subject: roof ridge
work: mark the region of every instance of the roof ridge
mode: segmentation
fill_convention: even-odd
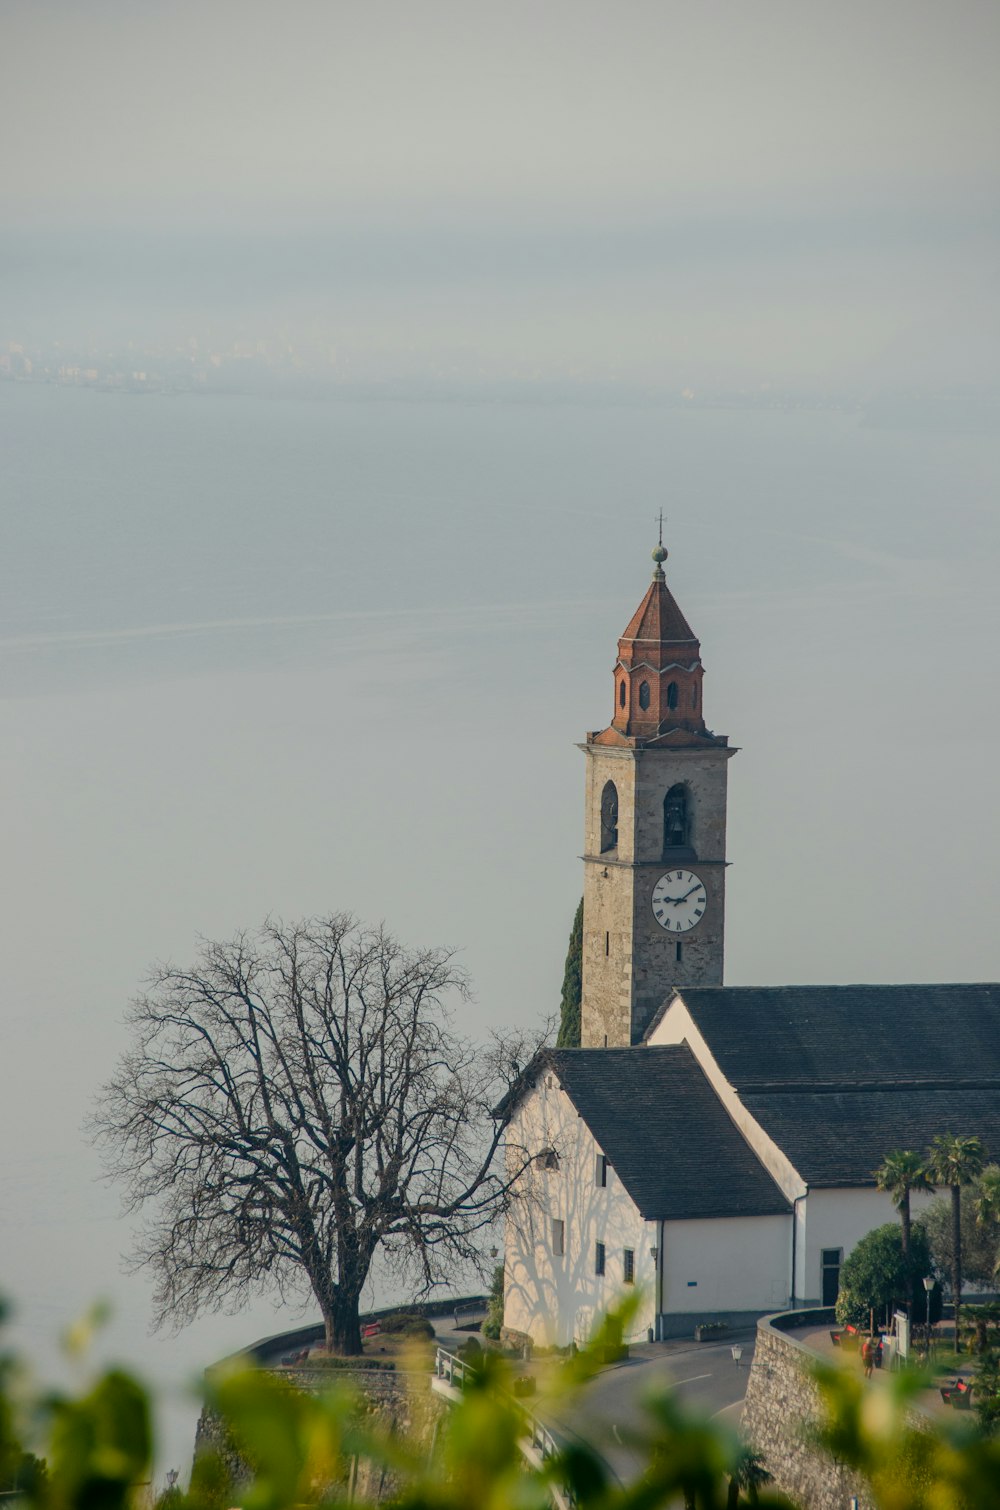
[[[1000,981],[972,981],[923,982],[917,981],[886,983],[860,981],[847,983],[789,983],[778,985],[702,985],[680,986],[676,988],[678,994],[689,993],[730,993],[826,992],[873,991],[941,990],[972,989],[1000,989]]]
[[[740,1096],[762,1094],[772,1095],[805,1093],[818,1095],[827,1094],[845,1094],[867,1092],[889,1092],[987,1090],[1000,1090],[1000,1076],[954,1079],[916,1079],[877,1080],[857,1079],[849,1081],[741,1081],[739,1088]]]

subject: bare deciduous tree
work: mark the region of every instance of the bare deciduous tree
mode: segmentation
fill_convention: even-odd
[[[134,1043],[100,1093],[94,1123],[109,1175],[123,1183],[127,1208],[152,1212],[138,1239],[132,1262],[154,1270],[156,1320],[183,1323],[204,1310],[237,1307],[254,1291],[274,1286],[283,1295],[311,1289],[322,1313],[328,1348],[346,1355],[361,1351],[359,1303],[376,1254],[425,1293],[467,1263],[482,1265],[480,1243],[529,1157],[495,1158],[505,1125],[489,1113],[514,1078],[513,1060],[530,1058],[530,1048],[495,1042],[486,1054],[453,1031],[446,998],[467,995],[466,979],[447,950],[405,950],[386,930],[364,928],[345,914],[288,925],[270,922],[227,943],[204,942],[193,969],[158,966],[129,1011]]]

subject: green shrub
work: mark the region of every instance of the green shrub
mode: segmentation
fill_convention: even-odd
[[[842,1325],[868,1328],[873,1312],[876,1326],[881,1325],[897,1307],[905,1306],[908,1300],[910,1279],[918,1293],[915,1320],[920,1321],[924,1295],[922,1279],[932,1266],[926,1234],[915,1224],[911,1232],[909,1266],[904,1262],[900,1224],[890,1223],[877,1228],[865,1235],[847,1257],[840,1271],[840,1290],[835,1308],[837,1321]]]
[[[504,1318],[504,1267],[501,1263],[494,1268],[491,1288],[487,1303],[487,1313],[482,1328],[482,1335],[493,1341],[499,1340]]]
[[[400,1334],[433,1336],[434,1332],[432,1324],[423,1316],[415,1312],[399,1311],[378,1319],[381,1333],[388,1335]]]

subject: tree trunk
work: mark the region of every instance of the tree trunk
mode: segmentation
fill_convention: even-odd
[[[330,1279],[320,1280],[313,1278],[313,1292],[319,1304],[324,1324],[324,1345],[330,1353],[341,1356],[358,1356],[363,1350],[359,1312],[359,1294],[348,1293]]]
[[[363,1348],[357,1300],[352,1306],[349,1302],[340,1301],[331,1308],[322,1310],[325,1330],[325,1346],[330,1353],[342,1356],[356,1356],[362,1354]]]
[[[951,1186],[952,1198],[953,1245],[952,1283],[953,1287],[955,1319],[955,1352],[961,1351],[960,1334],[961,1287],[962,1282],[961,1261],[961,1187],[956,1184]]]
[[[908,1308],[911,1321],[914,1316],[914,1302],[915,1280],[910,1261],[911,1229],[910,1194],[909,1189],[905,1188],[899,1205],[901,1222],[901,1243],[906,1276]]]

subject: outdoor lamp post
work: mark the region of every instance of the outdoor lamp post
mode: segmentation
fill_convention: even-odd
[[[734,1344],[731,1348],[731,1353],[734,1361],[739,1368],[743,1350],[741,1344]]]
[[[923,1285],[925,1289],[926,1299],[927,1352],[929,1360],[931,1345],[931,1325],[930,1316],[931,1296],[935,1281],[934,1276],[927,1276],[923,1278]]]

